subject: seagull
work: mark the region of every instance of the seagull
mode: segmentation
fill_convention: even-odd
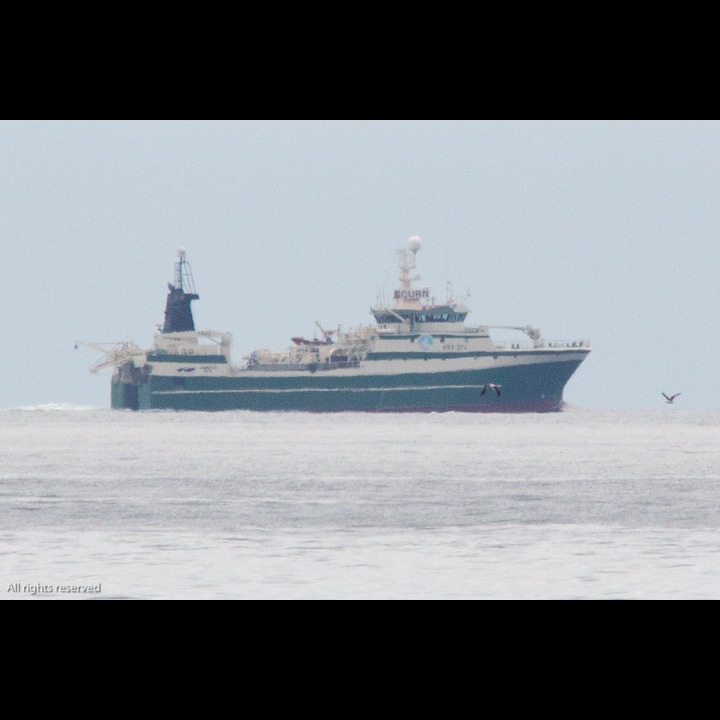
[[[491,383],[486,383],[483,387],[483,388],[481,392],[481,396],[485,394],[489,388],[493,390],[499,396],[501,395],[500,388],[502,386]]]
[[[671,396],[666,395],[663,391],[662,393],[663,397],[665,398],[666,402],[672,404],[675,398],[681,394],[683,393],[677,393]]]

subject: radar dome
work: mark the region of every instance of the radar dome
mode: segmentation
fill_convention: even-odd
[[[409,237],[408,244],[409,250],[414,253],[420,249],[421,245],[421,241],[420,237],[416,236]]]

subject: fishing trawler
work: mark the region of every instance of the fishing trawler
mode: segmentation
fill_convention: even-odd
[[[168,285],[164,323],[148,350],[126,341],[110,347],[86,342],[105,355],[90,368],[93,373],[112,367],[111,408],[135,410],[162,409],[201,411],[237,410],[333,412],[346,411],[381,412],[548,412],[563,409],[563,388],[591,350],[589,341],[546,342],[535,327],[465,325],[469,307],[450,298],[437,305],[428,288],[414,286],[421,276],[412,274],[422,242],[415,235],[399,253],[400,284],[391,303],[380,303],[369,310],[375,322],[345,332],[321,330],[322,338],[309,340],[301,336],[290,338],[293,344],[281,352],[258,348],[235,366],[231,359],[231,335],[223,332],[195,329],[190,302],[199,299],[184,249],[179,249],[173,283]],[[495,327],[521,331],[529,341],[506,343],[495,342],[489,334]]]

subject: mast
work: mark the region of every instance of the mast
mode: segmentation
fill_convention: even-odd
[[[178,260],[175,264],[174,277],[174,284],[168,283],[169,292],[166,300],[165,319],[162,332],[167,333],[194,331],[195,329],[190,302],[199,298],[195,291],[191,269],[185,257],[185,250],[181,247],[178,251]]]
[[[400,262],[399,264],[401,289],[395,291],[394,295],[395,299],[395,309],[420,309],[422,306],[421,298],[428,298],[429,292],[426,288],[421,290],[413,290],[412,283],[422,278],[418,273],[411,277],[410,272],[416,268],[415,258],[417,253],[421,246],[420,237],[414,236],[408,240],[408,249],[403,249],[398,251]]]

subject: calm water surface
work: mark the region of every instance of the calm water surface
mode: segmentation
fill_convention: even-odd
[[[670,407],[649,411],[592,411],[575,408],[551,415],[469,415],[456,413],[419,415],[125,412],[100,409],[47,406],[0,410],[0,591],[2,599],[502,599],[720,599],[720,411],[685,411]]]

